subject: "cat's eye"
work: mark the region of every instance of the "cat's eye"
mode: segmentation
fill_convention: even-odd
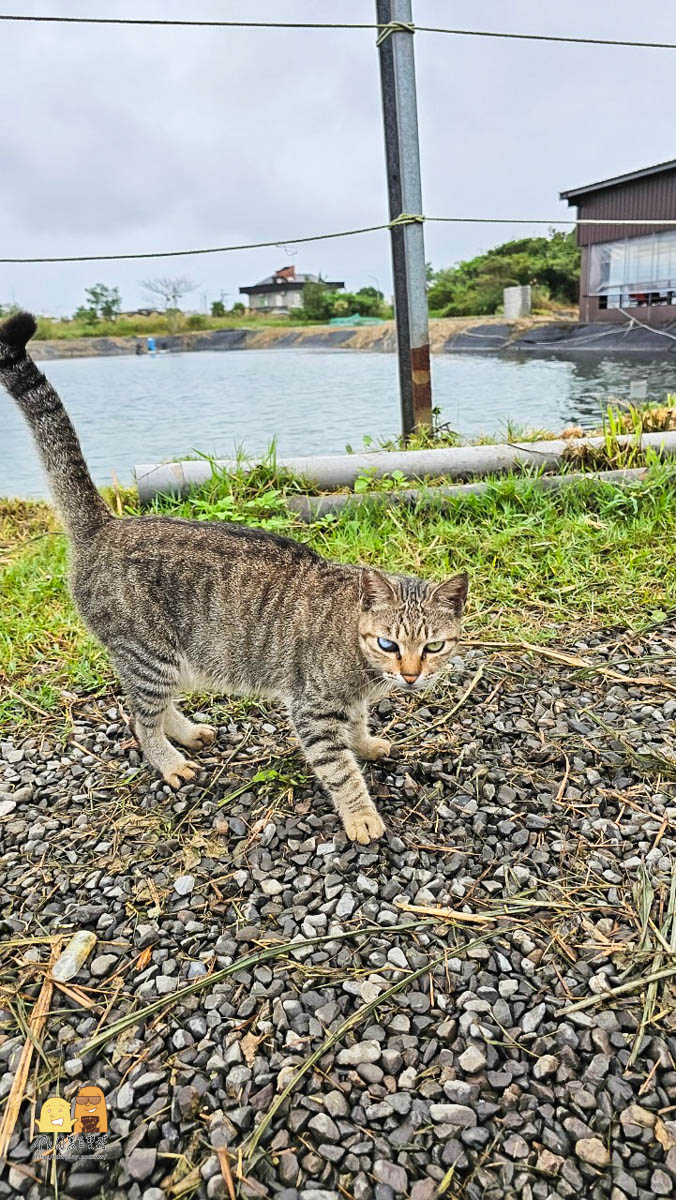
[[[386,652],[393,653],[398,653],[399,647],[397,643],[384,637],[381,636],[377,638],[377,643],[380,649]]]
[[[425,647],[425,651],[431,653],[437,653],[441,651],[444,647],[446,643],[442,640],[428,643]]]

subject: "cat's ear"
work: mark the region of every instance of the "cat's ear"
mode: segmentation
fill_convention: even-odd
[[[379,572],[369,568],[363,568],[361,572],[360,587],[360,603],[362,610],[367,611],[379,604],[393,604],[397,602],[395,590],[386,577]]]
[[[444,581],[431,592],[429,599],[452,608],[458,618],[462,615],[467,598],[469,582],[467,574],[462,573]]]

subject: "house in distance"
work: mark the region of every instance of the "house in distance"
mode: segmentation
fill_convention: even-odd
[[[633,309],[641,323],[653,325],[676,320],[676,227],[629,223],[625,225],[599,223],[577,226],[577,241],[581,248],[580,319],[586,322],[610,321],[627,325]],[[656,219],[676,222],[676,159],[561,193],[559,197],[577,208],[579,219],[634,221]]]
[[[253,312],[269,312],[275,315],[283,315],[303,306],[303,294],[305,286],[309,283],[322,283],[330,291],[342,290],[345,285],[343,281],[325,281],[319,276],[311,274],[297,273],[294,266],[287,266],[255,284],[240,287],[239,292],[248,296],[249,300],[248,308]]]

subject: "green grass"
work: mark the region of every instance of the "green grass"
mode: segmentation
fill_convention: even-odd
[[[96,337],[128,337],[165,336],[214,330],[243,328],[256,330],[268,328],[287,327],[295,328],[312,322],[285,316],[258,316],[251,315],[216,318],[199,314],[199,321],[192,320],[190,315],[181,314],[171,324],[166,315],[158,314],[153,316],[119,317],[114,321],[100,320],[93,324],[74,319],[69,321],[57,320],[47,317],[38,317],[37,340],[67,340]]]
[[[354,508],[310,526],[300,523],[288,511],[285,496],[303,483],[281,475],[272,460],[248,475],[218,476],[186,499],[157,501],[154,510],[191,519],[235,520],[291,534],[328,557],[347,562],[366,562],[435,579],[465,568],[471,576],[471,600],[466,621],[466,636],[571,641],[591,626],[642,626],[676,603],[676,474],[673,468],[654,466],[646,483],[627,489],[586,480],[557,492],[543,493],[526,479],[510,477],[492,483],[487,495],[456,498],[447,508]],[[113,678],[105,656],[79,622],[66,591],[66,544],[46,504],[3,500],[0,511],[0,720],[30,722],[35,714],[14,693],[47,712],[61,713],[74,691],[93,693],[109,688]],[[119,492],[112,507],[130,513],[137,511],[132,492]]]

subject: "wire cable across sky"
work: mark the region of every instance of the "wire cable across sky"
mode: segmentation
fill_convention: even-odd
[[[543,219],[488,217],[428,217],[417,214],[402,214],[393,221],[354,229],[293,238],[278,238],[261,242],[165,251],[156,251],[125,253],[23,257],[0,257],[0,264],[26,264],[141,260],[209,255],[276,247],[283,248],[287,246],[341,238],[387,230],[400,225],[416,223],[499,224],[555,227],[560,226],[600,225],[617,226],[676,227],[676,219],[611,219],[603,218],[561,219],[557,218]]]
[[[306,30],[363,30],[376,32],[381,36],[389,31],[397,31],[389,26],[372,23],[242,21],[211,19],[171,19],[159,18],[0,14],[0,22],[103,26],[138,26],[196,28]],[[406,30],[411,33],[420,32],[465,37],[500,39],[567,44],[676,50],[676,43],[657,41],[586,37],[458,28],[435,27],[413,24]],[[398,23],[392,23],[399,29]]]

